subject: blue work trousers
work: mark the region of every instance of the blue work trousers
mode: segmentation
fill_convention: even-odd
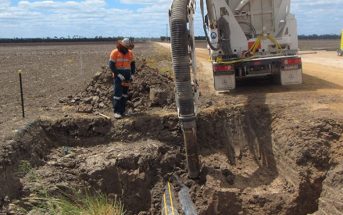
[[[128,86],[122,86],[126,84],[122,82],[126,82],[129,83],[131,79],[131,71],[129,70],[121,70],[117,72],[119,73],[117,74],[122,74],[125,78],[126,79],[122,81],[117,75],[114,79],[114,88],[113,105],[114,112],[122,115],[125,113],[125,109],[128,98],[128,94],[129,88]]]

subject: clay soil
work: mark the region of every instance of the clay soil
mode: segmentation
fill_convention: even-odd
[[[132,100],[142,97],[142,101],[132,106],[132,115],[118,121],[97,115],[98,111],[112,118],[108,96],[96,91],[105,83],[110,74],[104,68],[111,45],[44,46],[40,47],[1,47],[1,82],[4,92],[1,96],[1,121],[2,141],[0,147],[0,212],[11,214],[36,214],[41,203],[39,196],[42,190],[51,195],[71,193],[76,189],[98,191],[117,197],[122,201],[128,214],[161,214],[161,202],[166,184],[170,180],[176,197],[182,185],[189,187],[189,194],[199,214],[341,214],[343,210],[343,162],[342,136],[343,126],[343,70],[334,52],[317,53],[303,57],[304,84],[296,86],[279,86],[266,79],[250,80],[239,83],[237,90],[226,94],[218,94],[213,90],[211,72],[206,49],[197,49],[201,93],[197,123],[199,151],[202,164],[201,177],[191,181],[187,176],[182,136],[172,99],[164,103],[154,102],[166,97],[162,90],[173,85],[166,78],[170,72],[170,57],[167,45],[147,43],[137,45],[136,51],[139,56],[139,66],[141,73],[135,82],[137,86],[145,84],[148,89],[137,96],[131,95]],[[19,68],[24,71],[27,96],[27,119],[21,120],[16,72]],[[19,171],[23,161],[29,163],[30,171],[23,174]],[[162,85],[149,80],[149,76],[160,77]],[[80,68],[80,53],[88,57],[82,65],[82,74]],[[79,110],[90,103],[92,110],[85,113]],[[99,98],[90,98],[92,90]],[[111,86],[107,84],[103,90],[107,92]],[[176,205],[181,214],[181,205]],[[155,71],[164,73],[161,77]],[[18,63],[18,57],[24,59]]]

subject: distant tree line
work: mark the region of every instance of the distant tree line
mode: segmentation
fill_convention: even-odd
[[[312,35],[299,35],[298,38],[301,39],[308,40],[323,39],[338,39],[342,36],[339,35],[331,34],[320,35],[314,34]]]
[[[162,42],[166,41],[170,41],[170,37],[162,36],[161,35],[160,39]]]
[[[108,41],[111,42],[121,40],[125,37],[120,36],[116,37],[107,37],[97,36],[92,38],[88,37],[73,36],[73,37],[67,36],[69,37],[56,37],[36,38],[0,38],[0,43],[33,43],[38,42],[36,43],[45,42],[104,42]],[[148,38],[142,37],[140,38],[135,38],[133,39],[137,42],[142,41],[159,40],[159,38]]]
[[[298,38],[302,40],[306,40],[306,39],[310,40],[321,39],[340,39],[341,37],[341,35],[330,34],[320,35],[314,34],[312,35],[299,35]],[[204,36],[197,36],[196,35],[195,40],[206,40],[206,37]]]
[[[326,35],[320,35],[315,34],[311,35],[300,35],[299,34],[298,39],[305,40],[309,40],[322,39],[320,40],[325,39],[339,39],[340,37],[340,35],[334,35],[330,34]],[[195,39],[198,40],[206,40],[206,37],[204,36],[196,36]]]
[[[67,37],[57,37],[35,38],[0,38],[0,43],[18,43],[51,42],[96,42],[103,41],[101,42],[112,41],[110,42],[115,41],[123,39],[125,37],[120,36],[116,37],[106,37],[98,36],[91,38],[87,37],[75,36],[69,36]],[[338,39],[342,36],[333,34],[320,35],[315,34],[311,35],[299,35],[299,39],[305,40],[326,39]],[[160,38],[149,38],[143,37],[139,38],[135,38],[135,41],[170,41],[170,37],[161,36]],[[206,36],[195,36],[195,40],[206,40]]]
[[[317,40],[328,39],[338,39],[342,36],[333,34],[320,35],[314,34],[312,35],[299,35],[298,38],[302,40],[314,40],[319,39]],[[195,40],[206,40],[206,37],[204,36],[195,36]],[[161,41],[166,41],[171,39],[169,37],[161,36]]]
[[[206,37],[204,36],[195,36],[195,40],[206,40]],[[162,36],[160,38],[161,41],[170,41],[170,37]]]
[[[119,39],[121,39],[121,37],[103,37],[99,36],[99,37],[90,38],[74,37],[56,37],[36,38],[2,38],[0,39],[0,43],[31,43],[38,42],[36,43],[43,42],[87,42],[106,41],[115,41]]]
[[[195,36],[195,40],[206,40],[206,37],[204,36]]]

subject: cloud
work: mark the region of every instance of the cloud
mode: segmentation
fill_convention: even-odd
[[[119,2],[126,4],[154,4],[154,1],[148,0],[141,0],[137,1],[133,0],[122,0]]]
[[[65,1],[64,2],[51,0],[37,1],[21,1],[15,6],[8,7],[7,10],[0,13],[0,25],[1,29],[12,29],[9,31],[4,31],[0,30],[0,37],[32,37],[77,35],[86,36],[106,35],[108,36],[129,34],[129,32],[121,31],[131,21],[134,16],[133,11],[122,9],[110,8],[106,6],[106,0],[100,0]]]
[[[0,5],[0,11],[7,9],[10,5],[10,0],[1,0]]]
[[[166,5],[171,4],[171,1],[169,0],[120,0],[121,3],[128,4],[141,4],[158,5],[162,5],[160,4]]]
[[[87,36],[115,36],[119,35],[128,36],[133,36],[158,37],[166,34],[166,29],[168,22],[168,10],[172,0],[20,0],[15,4],[9,0],[0,0],[0,37],[46,37],[74,35]],[[308,34],[339,33],[343,26],[343,16],[340,9],[343,4],[343,0],[319,0],[315,1],[311,0],[292,0],[292,12],[296,14],[298,20],[299,34]],[[200,13],[198,7],[195,21],[196,31],[196,35],[203,35]]]
[[[298,22],[298,28],[300,34],[339,34],[343,26],[343,14],[341,11],[343,4],[343,0],[329,0],[331,1],[323,0],[315,0],[317,1],[309,0],[292,0],[292,12],[296,15]]]

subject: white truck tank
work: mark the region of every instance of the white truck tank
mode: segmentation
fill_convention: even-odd
[[[252,77],[275,76],[282,85],[302,84],[302,67],[301,58],[296,55],[298,50],[298,43],[297,24],[294,15],[290,13],[291,9],[291,4],[290,0],[206,0],[207,8],[206,24],[210,37],[210,42],[212,46],[218,48],[210,50],[213,65],[214,83],[216,91],[227,91],[236,87],[235,82],[239,79]]]
[[[209,23],[209,29],[212,31],[218,30],[219,20],[223,18],[226,20],[230,30],[230,35],[225,35],[230,43],[233,53],[241,54],[241,51],[246,51],[254,42],[259,35],[269,35],[277,41],[284,50],[291,50],[290,52],[296,53],[298,49],[297,28],[296,19],[290,12],[291,3],[290,0],[207,0],[207,7]],[[275,50],[275,44],[276,43],[265,37],[261,43],[261,50],[264,50],[264,54],[269,54]]]

